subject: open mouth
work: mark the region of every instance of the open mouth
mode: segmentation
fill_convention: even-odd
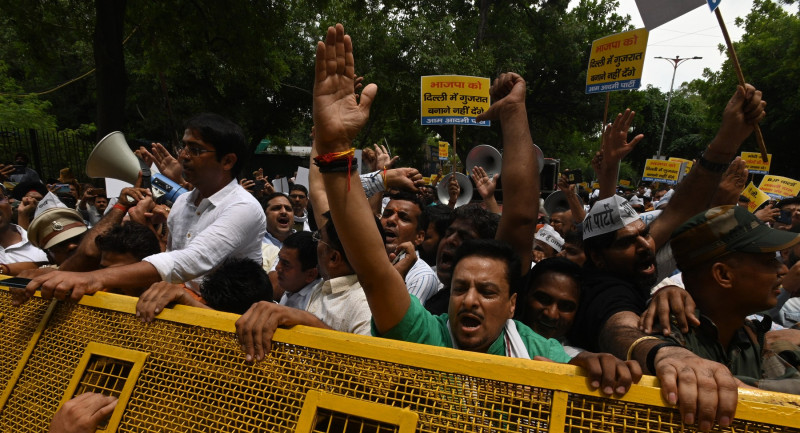
[[[459,323],[462,329],[466,331],[474,331],[482,325],[482,320],[478,317],[474,315],[470,314],[464,314],[459,317]]]
[[[277,220],[278,223],[282,225],[286,225],[290,224],[290,219],[287,217],[279,217]]]
[[[437,269],[444,269],[448,270],[451,269],[453,260],[455,255],[450,251],[443,251],[437,264]]]

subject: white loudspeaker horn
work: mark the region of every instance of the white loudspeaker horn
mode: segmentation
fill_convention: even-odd
[[[138,174],[141,169],[138,157],[130,150],[122,132],[116,131],[105,136],[94,148],[86,162],[86,173],[89,177],[96,178],[112,178],[122,180],[134,185],[138,178]]]
[[[455,207],[459,207],[468,203],[471,201],[473,193],[473,187],[471,181],[468,176],[462,173],[454,172],[443,177],[437,184],[437,195],[440,202],[445,205],[449,204],[448,184],[451,177],[456,176],[460,189],[460,193],[456,201]]]
[[[557,190],[547,196],[547,197],[544,201],[544,208],[549,216],[557,209],[560,208],[569,209],[569,204],[564,193],[560,190]]]
[[[541,176],[545,163],[544,165],[544,156],[542,151],[538,146],[534,144],[534,149],[536,153],[536,157],[538,161],[538,172]]]
[[[502,162],[502,154],[496,149],[489,145],[482,144],[473,148],[469,153],[466,160],[466,168],[468,173],[472,173],[474,167],[478,166],[482,168],[490,178],[501,172]]]

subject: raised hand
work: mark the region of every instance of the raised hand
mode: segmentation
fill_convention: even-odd
[[[385,145],[374,144],[376,160],[376,165],[374,169],[391,168],[399,158],[398,156],[391,157]]]
[[[143,147],[141,147],[135,152],[148,166],[154,163],[160,173],[179,184],[184,182],[182,175],[182,165],[176,158],[172,156],[166,148],[160,143],[152,143],[152,153]]]
[[[478,166],[475,166],[470,174],[476,186],[477,190],[483,199],[494,196],[497,180],[499,178],[499,174],[495,174],[491,177],[489,177],[483,168]]]
[[[329,27],[325,42],[318,41],[316,55],[315,80],[313,95],[313,116],[315,128],[315,140],[319,154],[349,150],[353,139],[365,124],[369,116],[369,110],[377,91],[376,84],[369,84],[363,90],[359,99],[354,92],[356,78],[352,42],[349,36],[344,34],[344,27],[338,23],[335,27]]]
[[[496,120],[500,119],[504,112],[520,108],[525,109],[525,101],[526,85],[524,80],[520,75],[510,72],[501,74],[494,81],[490,91],[490,94],[493,101],[489,109],[477,116],[476,120],[480,122],[486,120]]]
[[[618,114],[614,122],[606,126],[604,132],[601,164],[601,169],[612,169],[617,170],[616,164],[624,158],[635,146],[639,142],[644,138],[644,134],[639,134],[630,141],[627,140],[627,135],[636,113],[627,108],[624,113]]]

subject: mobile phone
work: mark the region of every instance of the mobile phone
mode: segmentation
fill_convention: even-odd
[[[565,169],[564,174],[567,178],[568,182],[568,184],[576,184],[581,183],[583,182],[582,175],[582,170],[578,169],[573,169],[575,170],[566,170]]]
[[[4,280],[0,280],[0,286],[3,286],[11,288],[25,288],[31,279],[16,277],[12,277]]]
[[[260,179],[255,181],[254,189],[255,191],[259,191],[263,190],[266,184],[266,182],[264,179]]]
[[[781,210],[779,216],[775,218],[775,221],[784,224],[791,224],[792,222],[792,211],[788,210]]]
[[[70,194],[70,191],[69,184],[56,184],[57,189],[56,189],[55,193],[58,194]]]

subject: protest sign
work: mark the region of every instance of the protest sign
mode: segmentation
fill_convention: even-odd
[[[490,126],[490,121],[477,122],[475,118],[490,107],[490,82],[488,78],[452,75],[421,76],[421,125],[467,125]]]
[[[691,160],[680,158],[675,157],[671,157],[667,159],[670,161],[674,161],[682,163],[686,163],[686,165],[684,171],[684,175],[689,173],[693,165],[693,161]]]
[[[444,141],[439,141],[438,154],[438,158],[441,160],[447,160],[448,158],[449,152],[449,143]]]
[[[619,185],[622,186],[629,187],[631,186],[631,182],[630,180],[626,180],[622,179],[623,180],[619,180]]]
[[[746,167],[750,174],[768,174],[771,164],[771,159],[772,155],[768,154],[767,162],[763,161],[760,152],[742,152],[741,155],[742,160],[746,163]]]
[[[642,178],[641,181],[658,182],[665,183],[671,185],[677,184],[680,176],[681,162],[675,161],[668,161],[653,159],[647,159]]]
[[[759,189],[774,199],[781,199],[787,197],[792,197],[797,196],[800,191],[800,183],[796,180],[785,177],[769,175],[765,175],[759,186]]]
[[[640,88],[648,36],[648,32],[645,28],[608,36],[594,41],[592,45],[587,73],[586,92],[588,94],[622,90],[631,90]]]
[[[754,182],[750,182],[750,184],[743,190],[741,195],[745,196],[750,200],[748,203],[748,210],[752,213],[756,211],[764,202],[770,199],[770,196],[765,193],[755,186]]]

